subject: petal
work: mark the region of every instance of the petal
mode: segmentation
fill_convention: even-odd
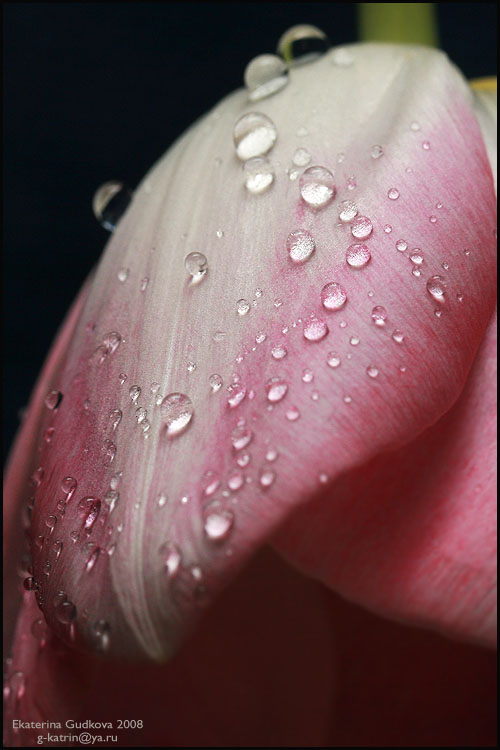
[[[36,493],[32,533],[33,564],[39,602],[48,621],[62,640],[92,649],[105,622],[110,655],[162,659],[172,655],[206,606],[259,546],[301,505],[317,495],[325,472],[331,481],[387,450],[406,444],[437,421],[459,396],[493,310],[495,201],[491,173],[468,86],[442,54],[418,48],[363,44],[348,49],[353,65],[341,67],[334,51],[314,64],[293,70],[289,86],[257,107],[277,125],[278,139],[270,155],[277,174],[273,187],[261,196],[247,193],[232,142],[233,122],[249,109],[245,93],[236,91],[182,137],[147,177],[106,249],[68,350],[64,368],[49,385],[64,398],[50,401],[41,431],[52,430],[50,442],[42,441],[39,461],[45,473]],[[337,198],[315,212],[300,199],[299,184],[283,173],[299,145],[306,145],[314,163],[335,171]],[[346,264],[346,248],[352,243],[351,228],[338,222],[338,205],[351,198],[373,223],[370,264],[358,271]],[[187,393],[195,408],[188,430],[172,439],[167,435],[157,402],[158,394]],[[317,250],[303,266],[292,263],[286,251],[287,235],[301,227],[314,235]],[[246,389],[246,397],[231,409],[223,391],[210,393],[209,375],[216,373]],[[332,280],[347,289],[348,301],[340,313],[323,310],[320,289]],[[209,270],[201,284],[187,284],[184,255],[202,251],[209,257]],[[400,236],[425,255],[420,278],[412,274],[409,258],[394,247]],[[426,292],[426,280],[442,272],[442,262],[448,263],[444,305]],[[248,465],[239,465],[233,430],[251,430]],[[388,315],[385,327],[373,325],[372,306],[384,305]],[[328,351],[339,351],[343,366],[333,371],[327,364]],[[308,341],[302,329],[312,314],[328,325],[315,324]],[[270,353],[276,344],[285,344],[289,355],[278,361]],[[237,315],[239,298],[250,299],[249,314]],[[229,484],[236,469],[245,481],[238,491]],[[64,477],[76,479],[76,490],[63,492]],[[300,379],[304,368],[314,372],[314,386]],[[401,345],[390,336],[397,326],[405,333]],[[270,378],[283,379],[268,400]],[[385,154],[374,160],[371,149],[380,143]],[[271,447],[280,457],[269,462]]]

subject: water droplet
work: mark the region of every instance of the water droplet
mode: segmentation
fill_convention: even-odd
[[[253,433],[251,429],[248,428],[243,425],[239,425],[232,430],[231,435],[231,441],[233,446],[236,451],[239,451],[245,448],[251,441],[253,437]]]
[[[243,299],[241,299],[237,301],[237,312],[239,316],[244,316],[249,312],[250,308],[250,304],[247,300]]]
[[[226,539],[229,535],[232,529],[234,522],[234,517],[230,510],[225,510],[221,511],[213,511],[208,513],[205,518],[204,525],[204,530],[207,537],[210,541],[216,542],[220,542]]]
[[[138,385],[134,385],[130,387],[129,391],[129,395],[131,399],[134,404],[136,403],[141,393],[141,389]]]
[[[208,470],[204,475],[202,485],[205,496],[209,497],[214,494],[217,490],[220,484],[220,477],[218,473],[212,470]]]
[[[321,208],[327,205],[334,197],[336,190],[333,175],[329,170],[321,166],[312,166],[305,170],[299,181],[300,193],[302,198],[306,204],[313,208]]]
[[[119,494],[115,489],[111,489],[104,495],[104,501],[108,507],[109,513],[113,512],[119,499]]]
[[[396,243],[396,248],[399,252],[403,252],[407,250],[408,246],[408,243],[403,239],[399,239]]]
[[[463,294],[459,292],[456,296],[458,302],[463,302],[464,296]]]
[[[100,548],[96,547],[91,551],[90,555],[87,560],[85,568],[87,573],[90,573],[95,566],[99,558],[100,554]]]
[[[287,393],[288,389],[288,385],[284,379],[278,376],[271,378],[266,382],[265,387],[267,398],[271,403],[275,403],[280,401],[284,398]]]
[[[300,413],[299,409],[295,406],[291,406],[293,407],[288,408],[285,414],[287,420],[290,421],[295,421],[299,419],[300,417]]]
[[[427,282],[426,287],[429,294],[437,301],[444,304],[445,299],[445,295],[446,283],[444,277],[437,275],[433,275]]]
[[[311,160],[311,154],[305,147],[300,147],[296,149],[293,157],[293,161],[294,165],[300,167],[304,167],[308,165]]]
[[[439,318],[442,316],[442,310],[441,310],[438,308],[437,307],[434,311],[434,315]]]
[[[236,463],[242,468],[246,467],[249,464],[251,460],[251,456],[248,454],[241,454],[236,457]]]
[[[63,399],[63,395],[60,391],[54,390],[48,393],[45,399],[45,405],[48,409],[52,410],[56,410],[60,405]]]
[[[79,507],[84,514],[84,520],[82,529],[85,533],[90,534],[99,516],[101,505],[101,501],[94,497],[90,496],[80,500]]]
[[[421,252],[418,248],[414,248],[411,252],[410,256],[409,257],[412,262],[416,265],[420,265],[424,262],[424,258]]]
[[[382,306],[376,306],[372,309],[371,316],[373,321],[376,326],[381,327],[385,326],[387,318],[387,313],[386,309]]]
[[[392,226],[388,224],[387,223],[384,227],[384,232],[387,234],[392,232]]]
[[[434,224],[435,223],[437,222],[437,217],[433,215],[432,214],[429,218],[429,222]]]
[[[358,212],[357,206],[354,202],[347,200],[343,200],[340,205],[339,216],[340,221],[346,223],[350,222],[357,216]]]
[[[195,362],[189,361],[187,364],[187,369],[189,373],[193,373],[197,368],[197,364]]]
[[[15,671],[11,676],[9,680],[9,687],[11,692],[15,697],[17,701],[21,700],[25,693],[26,686],[26,682],[24,674],[22,671]]]
[[[364,216],[357,216],[351,223],[351,235],[357,239],[366,239],[371,235],[373,230],[373,226],[371,221],[368,217]]]
[[[471,252],[471,250],[467,248],[465,248],[464,251],[463,250],[465,256],[470,256]]]
[[[333,51],[332,56],[332,61],[336,66],[343,67],[348,67],[352,65],[354,61],[354,57],[352,52],[348,48],[342,47],[338,47]]]
[[[354,335],[350,337],[350,343],[352,346],[356,346],[359,345],[360,341],[360,340],[359,336],[355,335]]]
[[[288,72],[287,67],[281,58],[275,55],[267,54],[262,54],[250,61],[245,70],[244,75],[244,81],[251,101],[257,101],[273,94],[282,89],[288,82]]]
[[[149,283],[149,279],[148,277],[144,277],[141,282],[140,288],[141,292],[145,292]]]
[[[252,194],[260,194],[268,190],[274,181],[274,169],[267,159],[263,157],[258,157],[247,160],[244,165],[245,177],[245,185],[248,191]]]
[[[268,488],[274,483],[276,476],[275,472],[270,469],[266,468],[261,471],[259,478],[260,485],[264,488]]]
[[[366,370],[367,374],[370,378],[374,378],[378,377],[379,372],[377,368],[375,366],[371,365],[369,366],[368,366]]]
[[[315,249],[315,242],[311,234],[305,230],[301,229],[298,229],[291,232],[288,237],[286,244],[287,250],[291,259],[295,263],[302,263],[308,260],[314,251]]]
[[[105,439],[103,442],[102,449],[101,449],[104,454],[104,463],[109,466],[113,462],[116,455],[117,448],[115,444],[109,439]]]
[[[349,395],[344,395],[343,400],[346,404],[348,404],[352,403],[352,397]]]
[[[48,630],[47,625],[44,619],[41,618],[34,620],[31,626],[31,632],[34,638],[43,646],[47,639]]]
[[[393,187],[389,189],[387,194],[388,198],[392,200],[396,200],[400,197],[400,193],[399,192],[396,188]]]
[[[119,382],[123,385],[127,379],[127,374],[122,372],[122,373],[119,374]]]
[[[215,374],[210,375],[208,380],[212,393],[217,393],[221,388],[223,384],[223,379],[219,374]]]
[[[28,591],[33,591],[38,589],[39,587],[38,583],[37,583],[33,577],[27,577],[23,582],[23,584],[24,588]]]
[[[118,222],[129,206],[132,197],[132,193],[122,182],[116,181],[109,181],[98,188],[93,197],[92,206],[94,215],[101,225],[108,231],[113,232]]]
[[[413,266],[412,270],[412,274],[416,277],[420,277],[421,275],[421,271],[419,267],[417,266]]]
[[[422,144],[422,148],[427,151],[430,150],[431,146],[429,141],[424,141]]]
[[[59,539],[54,542],[52,550],[53,549],[54,553],[55,551],[56,561],[60,556],[62,552],[63,548],[63,542]]]
[[[411,123],[410,127],[412,131],[419,131],[420,129],[420,124],[417,122],[415,121]]]
[[[172,579],[179,571],[182,560],[182,555],[178,546],[171,542],[166,542],[160,546],[159,553],[163,560],[167,580]]]
[[[258,332],[255,338],[255,342],[258,344],[260,344],[264,342],[266,340],[267,336],[264,331],[259,331],[261,332]]]
[[[223,230],[219,229],[216,232],[216,234],[217,238],[221,239],[224,235],[224,234]]]
[[[344,288],[336,282],[331,282],[324,286],[321,291],[321,300],[324,307],[329,310],[338,310],[343,307],[347,299],[347,294]]]
[[[121,283],[125,283],[129,277],[129,273],[130,273],[128,268],[120,268],[117,273],[117,277],[118,279]]]
[[[69,476],[64,478],[61,482],[61,488],[62,492],[68,495],[67,500],[68,502],[73,495],[76,489],[77,485],[77,480]]]
[[[399,344],[403,342],[404,338],[404,335],[402,331],[398,329],[395,329],[392,334],[392,337],[395,342]]]
[[[110,625],[104,620],[99,620],[93,624],[91,630],[96,649],[101,652],[105,652],[109,649],[110,643]]]
[[[449,270],[449,264],[447,262],[443,262],[442,264],[442,268],[445,270]]]
[[[379,145],[373,145],[371,151],[371,157],[374,159],[379,159],[382,155],[383,157],[383,148]]]
[[[111,427],[112,430],[115,431],[120,423],[120,422],[122,418],[122,414],[121,410],[116,409],[112,411],[111,412],[109,416],[109,423]]]
[[[213,341],[217,343],[224,341],[226,335],[225,332],[221,331],[216,331],[213,335]]]
[[[77,610],[75,605],[71,601],[67,601],[63,600],[58,603],[55,609],[57,619],[63,624],[71,624],[76,618],[77,614]]]
[[[302,64],[310,61],[327,52],[330,47],[330,43],[328,38],[323,31],[313,25],[301,24],[292,27],[285,32],[281,37],[278,43],[277,50],[278,54],[288,63],[292,65]]]
[[[49,530],[50,535],[52,533],[57,523],[57,517],[54,515],[49,515],[46,519],[45,524]]]
[[[313,382],[314,378],[314,373],[309,369],[304,369],[302,373],[302,381],[307,384]]]
[[[44,434],[44,441],[48,444],[50,444],[52,440],[53,436],[55,432],[55,428],[51,427],[48,427]]]
[[[235,470],[229,474],[227,481],[228,487],[233,491],[237,491],[243,486],[244,482],[244,478],[241,472],[237,470]]]
[[[328,326],[322,319],[313,318],[306,322],[303,329],[303,335],[305,339],[311,342],[319,342],[327,336],[329,332]]]
[[[185,257],[184,264],[186,270],[191,277],[191,284],[197,284],[203,279],[207,272],[208,268],[208,262],[206,256],[198,252],[191,252]]]
[[[237,407],[246,396],[246,388],[239,383],[233,383],[227,387],[228,398],[227,399],[228,405],[231,409]]]
[[[349,266],[356,269],[360,269],[365,267],[371,259],[371,253],[367,245],[359,243],[355,243],[348,248],[346,252],[346,261]]]
[[[192,402],[185,394],[179,393],[170,393],[161,401],[160,412],[162,417],[166,423],[166,432],[169,437],[175,437],[182,433],[188,426],[192,419],[194,411]]]
[[[279,360],[280,360],[287,356],[287,348],[282,345],[278,345],[274,347],[273,347],[271,351],[271,354],[274,359]]]
[[[341,362],[341,360],[339,356],[336,352],[329,352],[327,356],[327,362],[328,366],[334,369],[340,366]]]
[[[252,112],[242,115],[235,124],[233,132],[233,138],[238,158],[243,161],[266,154],[275,144],[277,137],[277,133],[275,125],[265,114]]]
[[[165,506],[168,500],[168,499],[167,495],[163,492],[162,492],[158,495],[157,500],[157,506],[161,508]]]

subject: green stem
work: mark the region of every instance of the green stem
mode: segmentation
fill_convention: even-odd
[[[434,3],[419,2],[415,3],[366,3],[358,3],[359,36],[361,41],[373,41],[418,44],[429,46],[438,46],[438,31]]]

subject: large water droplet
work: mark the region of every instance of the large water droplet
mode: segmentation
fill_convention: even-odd
[[[298,229],[291,232],[288,237],[286,244],[287,250],[291,259],[295,263],[302,263],[308,260],[314,251],[315,249],[315,242],[312,236],[308,231],[302,229]]]
[[[194,411],[192,402],[185,394],[179,393],[170,393],[161,401],[160,412],[162,417],[166,422],[166,432],[169,437],[175,437],[183,432],[188,426],[192,419]]]
[[[313,208],[322,208],[328,204],[334,197],[336,190],[333,175],[329,170],[321,166],[312,166],[303,173],[299,181],[300,192],[301,196],[305,203]]]
[[[287,62],[291,65],[296,65],[308,62],[327,52],[330,47],[330,43],[328,38],[325,33],[315,26],[306,24],[301,24],[292,27],[285,32],[279,40],[277,48],[278,54]]]
[[[197,284],[203,279],[207,272],[208,268],[208,262],[206,257],[204,254],[197,252],[190,252],[185,258],[184,264],[186,270],[191,277],[191,284]]]
[[[239,159],[246,161],[251,158],[261,156],[268,152],[275,144],[277,137],[277,132],[274,123],[265,115],[261,113],[246,113],[235,123],[233,134],[233,138],[236,149],[236,153]]]
[[[104,228],[111,232],[114,231],[118,222],[127,209],[132,197],[132,193],[122,182],[116,181],[109,181],[101,186],[95,193],[93,197],[92,206],[95,217]]]
[[[426,285],[428,293],[437,301],[444,304],[445,299],[445,295],[446,283],[443,277],[438,275],[434,275],[428,280]]]
[[[325,338],[329,332],[328,325],[322,320],[317,318],[313,318],[305,323],[303,330],[303,335],[305,339],[311,342],[318,342]]]
[[[256,101],[267,97],[282,89],[288,82],[288,70],[286,65],[281,58],[275,55],[267,54],[262,54],[250,61],[245,70],[244,75],[244,81],[251,101]]]
[[[215,510],[208,513],[205,518],[204,525],[204,530],[207,537],[210,541],[216,542],[220,542],[226,539],[229,535],[232,529],[234,522],[234,517],[230,510]]]
[[[409,258],[414,264],[418,266],[422,264],[423,264],[424,260],[423,254],[421,252],[418,248],[414,248],[411,253],[409,257]]]
[[[346,252],[346,261],[349,266],[356,269],[360,269],[365,267],[371,259],[371,253],[367,245],[359,243],[355,243],[348,248]]]
[[[347,294],[344,288],[336,282],[332,282],[325,285],[321,291],[321,300],[324,307],[329,310],[338,310],[343,307],[347,299]]]
[[[352,236],[358,239],[366,239],[371,235],[373,230],[373,226],[371,221],[368,217],[364,216],[358,216],[351,222],[351,230]]]
[[[245,185],[248,191],[253,194],[260,194],[268,190],[274,180],[274,169],[265,157],[257,157],[247,160],[244,165],[245,177]]]
[[[275,403],[281,401],[285,396],[288,390],[288,385],[284,379],[277,376],[270,379],[266,382],[265,389],[267,394],[267,398],[271,403]]]

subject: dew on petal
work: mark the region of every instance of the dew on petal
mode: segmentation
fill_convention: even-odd
[[[220,485],[220,477],[218,473],[212,470],[208,470],[204,475],[202,484],[204,493],[205,496],[210,497],[216,492]]]
[[[50,410],[56,410],[60,405],[63,399],[63,395],[60,391],[52,390],[47,395],[44,402],[46,407]]]
[[[296,148],[293,158],[293,162],[295,166],[300,167],[304,167],[308,165],[311,160],[311,154],[307,149],[303,147]]]
[[[77,485],[77,481],[73,477],[69,476],[64,478],[61,482],[61,488],[62,492],[68,495],[67,501],[72,497],[76,489]]]
[[[408,243],[403,239],[399,239],[396,243],[396,248],[399,252],[403,252],[407,250],[408,246]]]
[[[302,381],[307,384],[311,383],[314,379],[314,374],[312,370],[306,368],[306,369],[303,370],[302,375]]]
[[[392,334],[392,338],[395,342],[399,344],[403,342],[404,340],[404,336],[403,332],[399,329],[395,329]]]
[[[287,250],[291,259],[295,263],[302,263],[308,260],[314,251],[315,249],[315,242],[312,236],[308,231],[302,229],[298,229],[291,232],[288,237],[286,244]]]
[[[268,488],[274,483],[276,476],[275,472],[270,469],[266,468],[261,471],[259,478],[260,485],[264,488]]]
[[[212,393],[217,393],[221,388],[223,384],[223,379],[219,374],[215,373],[210,375],[208,380]]]
[[[396,200],[400,197],[400,193],[399,192],[396,188],[393,187],[388,190],[387,197],[391,200]]]
[[[299,409],[295,406],[292,406],[286,410],[285,415],[287,420],[292,422],[298,420],[300,417],[300,413]]]
[[[274,462],[279,456],[278,451],[274,448],[269,448],[266,453],[265,457],[266,461],[270,462]]]
[[[247,392],[245,387],[239,383],[233,383],[227,387],[227,391],[228,395],[227,400],[229,408],[234,408],[238,406],[245,397]]]
[[[191,284],[197,284],[202,280],[206,274],[208,269],[208,262],[206,257],[204,254],[197,252],[191,252],[186,257],[184,263],[186,271],[191,277]]]
[[[249,193],[257,195],[267,191],[271,186],[274,180],[274,169],[265,157],[256,157],[246,161],[244,165],[245,179],[245,186]]]
[[[250,308],[250,303],[245,299],[241,299],[237,301],[237,312],[240,317],[244,316],[249,312]]]
[[[381,327],[385,326],[387,318],[387,310],[383,306],[377,305],[372,309],[371,316],[373,322],[376,326]]]
[[[77,611],[76,606],[70,601],[62,601],[56,606],[55,611],[57,619],[63,624],[70,624],[76,619]]]
[[[239,451],[247,447],[252,440],[253,436],[253,433],[251,429],[243,425],[239,425],[233,429],[231,433],[231,442],[235,451]]]
[[[364,268],[369,262],[371,258],[371,253],[367,245],[359,243],[355,243],[348,247],[346,254],[346,262],[351,268],[358,269]]]
[[[300,194],[305,203],[313,208],[321,208],[327,205],[334,197],[336,190],[333,175],[329,170],[321,166],[312,166],[305,170],[299,181]]]
[[[305,323],[303,330],[303,335],[306,340],[312,342],[319,342],[327,336],[329,332],[329,328],[325,321],[315,318],[313,318]]]
[[[324,307],[328,310],[338,310],[343,307],[347,299],[347,294],[344,288],[338,282],[330,282],[323,287],[321,291],[321,300]]]
[[[414,248],[411,252],[409,258],[414,264],[419,266],[420,265],[424,262],[424,258],[422,253],[421,252],[418,248]]]
[[[358,216],[354,218],[351,224],[351,233],[354,238],[359,239],[366,239],[371,235],[373,230],[373,226],[371,221],[368,217],[364,216]]]
[[[335,352],[329,352],[327,355],[327,362],[328,366],[334,369],[340,366],[341,362],[341,359],[339,355]]]
[[[371,156],[374,160],[378,159],[382,156],[384,152],[382,146],[378,145],[373,145],[371,151]]]
[[[233,138],[238,158],[243,161],[266,154],[275,144],[277,137],[277,132],[276,127],[270,118],[261,113],[252,112],[242,115],[235,124],[233,132]]]
[[[271,351],[271,356],[272,354],[273,359],[280,360],[287,356],[287,348],[282,345],[278,345],[274,347],[273,347]]]
[[[117,275],[118,280],[122,283],[124,283],[127,281],[130,272],[128,268],[123,267],[118,270]]]
[[[94,216],[105,229],[111,232],[115,230],[118,222],[127,209],[132,197],[132,193],[122,182],[116,181],[108,181],[98,188],[93,197],[92,205]]]
[[[347,223],[353,220],[358,214],[358,210],[356,205],[353,201],[345,200],[341,202],[339,209],[339,218],[342,223]]]
[[[230,473],[227,480],[227,484],[230,490],[237,491],[243,486],[244,482],[244,478],[242,473],[238,470],[234,470],[234,471]]]
[[[352,335],[354,336],[351,336],[349,341],[352,346],[355,346],[359,345],[360,341],[360,337],[356,335]]]
[[[221,511],[213,511],[208,513],[205,518],[204,525],[204,530],[207,538],[213,542],[219,542],[223,541],[229,536],[234,524],[234,516],[232,512],[227,510]]]
[[[165,573],[167,580],[172,580],[179,571],[182,561],[182,555],[178,546],[171,542],[166,542],[159,547],[159,554],[162,559],[165,570]]]
[[[279,40],[277,47],[278,54],[290,65],[296,65],[309,62],[328,51],[330,44],[329,40],[325,33],[315,26],[306,24],[301,24],[292,27],[285,32]]]
[[[160,412],[162,417],[166,423],[166,432],[169,437],[176,437],[186,430],[192,419],[194,411],[193,404],[187,395],[175,392],[167,395],[162,401],[160,407]]]
[[[268,402],[275,403],[281,401],[287,393],[288,389],[288,385],[284,379],[278,376],[271,378],[266,382],[265,388],[267,396]]]
[[[433,275],[427,282],[426,286],[427,290],[431,297],[440,303],[444,303],[445,299],[445,295],[446,283],[444,277],[437,275]]]
[[[377,367],[373,366],[375,365],[371,365],[367,367],[366,371],[368,376],[373,379],[374,378],[378,377],[379,372]]]
[[[129,391],[129,395],[131,399],[134,404],[136,403],[141,393],[141,389],[138,385],[134,385],[130,387]]]
[[[251,101],[257,101],[272,95],[286,86],[288,82],[288,71],[287,66],[283,59],[275,55],[269,54],[263,54],[252,59],[245,69],[244,76],[244,81]]]

